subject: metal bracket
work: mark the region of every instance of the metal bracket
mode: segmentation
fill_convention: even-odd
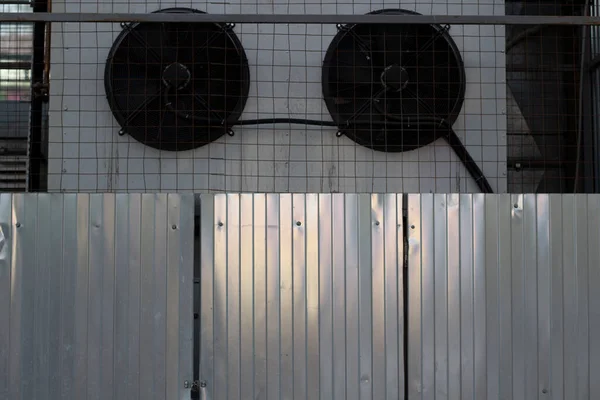
[[[184,381],[184,387],[186,388],[190,388],[192,392],[197,393],[195,392],[199,392],[201,388],[205,388],[208,384],[204,381],[200,381],[196,380],[192,382],[188,381]]]

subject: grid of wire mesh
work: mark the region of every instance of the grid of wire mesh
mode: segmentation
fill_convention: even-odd
[[[410,24],[237,23],[231,24],[176,22],[107,23],[53,22],[44,47],[43,59],[49,74],[41,79],[42,88],[26,91],[43,97],[47,83],[47,123],[41,122],[39,143],[29,143],[44,161],[28,175],[40,174],[43,188],[31,188],[51,191],[338,192],[563,192],[595,190],[598,99],[592,68],[597,57],[597,28],[584,25]],[[531,2],[467,1],[380,2],[355,0],[246,2],[170,1],[131,1],[83,2],[67,0],[52,3],[53,13],[138,13],[173,12],[223,14],[335,14],[362,15],[402,10],[402,14],[503,16],[508,15],[597,15],[597,5]],[[8,124],[22,132],[37,128],[24,120]],[[2,63],[9,46],[2,42]]]

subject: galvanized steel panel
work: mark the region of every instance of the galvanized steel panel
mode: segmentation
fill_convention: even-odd
[[[591,399],[600,398],[600,347],[597,339],[600,335],[600,292],[593,289],[600,284],[600,196],[594,195],[408,195],[408,365],[408,399]]]
[[[193,196],[165,195],[58,195],[18,195],[0,194],[0,399],[128,399],[189,399],[189,389],[184,387],[184,380],[192,380],[193,215],[194,211]]]
[[[380,195],[254,194],[201,195],[200,228],[200,352],[199,365],[201,398],[210,399],[386,399],[398,399],[404,394],[403,343],[403,285],[402,196],[393,194]]]

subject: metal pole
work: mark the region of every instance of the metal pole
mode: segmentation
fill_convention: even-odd
[[[43,152],[42,150],[44,145],[42,142],[43,132],[43,112],[45,99],[41,97],[36,89],[40,85],[44,85],[45,53],[46,23],[42,20],[37,20],[33,27],[33,41],[32,72],[31,110],[30,115],[29,174],[28,191],[33,192],[40,191],[44,191],[46,187],[45,179],[42,178]],[[34,15],[47,13],[48,9],[48,0],[36,0],[33,6]]]

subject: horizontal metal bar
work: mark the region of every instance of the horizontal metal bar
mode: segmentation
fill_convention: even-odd
[[[546,160],[524,159],[507,159],[507,168],[510,169],[520,170],[525,169],[559,169],[564,167],[566,163],[556,160]]]
[[[245,23],[261,23],[276,24],[295,23],[336,24],[352,24],[361,23],[384,24],[396,23],[411,24],[451,24],[476,25],[600,25],[600,17],[584,16],[541,16],[509,15],[497,16],[475,15],[386,15],[379,14],[361,15],[279,14],[213,14],[191,13],[85,13],[0,13],[0,21],[5,22],[155,22],[159,23],[164,22]]]
[[[0,157],[13,156],[27,156],[27,150],[13,149],[0,148]]]
[[[0,154],[0,166],[11,166],[15,167],[19,165],[26,165],[26,161],[24,160],[7,160],[3,159],[3,155]]]
[[[11,184],[22,183],[20,184],[26,183],[26,179],[12,178],[0,178],[0,183],[3,184]]]
[[[16,61],[18,62],[0,62],[0,69],[16,70],[23,69],[30,69],[31,67],[31,63],[29,62],[22,62]]]
[[[31,5],[31,0],[0,0],[0,5]]]

